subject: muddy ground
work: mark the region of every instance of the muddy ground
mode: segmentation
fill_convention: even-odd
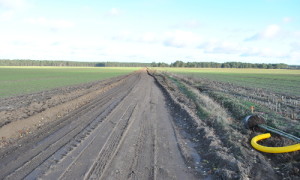
[[[284,179],[299,179],[300,160],[297,152],[289,155],[292,160],[287,159],[286,155],[281,158],[287,162],[278,164],[276,160],[280,159],[253,150],[249,144],[250,137],[253,133],[242,133],[237,129],[225,129],[197,116],[196,108],[192,101],[179,91],[172,81],[168,81],[165,77],[144,70],[129,75],[102,81],[51,90],[33,94],[1,99],[0,106],[0,179]],[[232,135],[228,141],[228,134]]]
[[[257,102],[266,103],[263,100],[259,101],[253,97],[259,95],[258,90],[264,97],[275,96],[274,93],[265,92],[261,90],[240,87],[229,84],[214,82],[209,83],[208,80],[197,80],[186,77],[173,74],[169,74],[154,72],[155,76],[165,93],[174,103],[178,105],[178,111],[186,113],[188,122],[181,120],[185,118],[179,118],[178,123],[179,127],[189,134],[189,139],[191,139],[203,160],[207,162],[206,166],[217,178],[226,179],[300,179],[300,151],[278,154],[272,154],[264,153],[254,150],[250,144],[251,138],[257,135],[266,132],[259,129],[253,129],[256,131],[247,130],[242,122],[243,118],[251,113],[250,111],[236,112],[240,110],[232,105],[233,109],[229,109],[222,102],[218,103],[212,96],[210,98],[211,92],[225,92],[226,96],[238,103],[239,99],[235,99],[236,96],[244,100],[241,94],[248,94],[247,100],[251,99]],[[272,134],[272,138],[265,140],[262,144],[266,146],[278,147],[296,144],[297,142]],[[295,134],[299,133],[296,127],[300,127],[298,119],[292,119],[288,117],[279,117],[278,121],[284,122],[277,126]],[[285,108],[293,108],[298,111],[297,107],[298,97],[294,97],[295,102],[294,106],[282,107]],[[195,96],[188,98],[190,91]],[[263,109],[273,109],[269,106]],[[277,95],[281,100],[282,95]],[[270,116],[277,118],[279,116]],[[190,126],[185,124],[191,123]],[[184,85],[186,89],[181,86]],[[270,119],[274,121],[277,119]],[[238,91],[239,95],[236,95]]]

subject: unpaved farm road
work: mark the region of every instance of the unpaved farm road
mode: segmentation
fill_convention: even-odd
[[[194,179],[198,178],[185,163],[180,150],[172,117],[163,94],[156,84],[154,78],[148,75],[145,70],[127,77],[125,81],[119,85],[101,94],[90,102],[64,117],[59,123],[55,123],[49,127],[48,131],[34,138],[29,142],[16,150],[9,153],[1,158],[0,165],[0,179],[108,179]]]

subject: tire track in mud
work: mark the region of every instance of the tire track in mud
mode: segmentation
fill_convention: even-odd
[[[178,142],[174,134],[175,133],[171,123],[172,117],[167,108],[168,104],[167,105],[163,95],[159,88],[154,84],[154,80],[148,76],[143,80],[144,84],[139,85],[139,91],[144,93],[140,94],[138,98],[139,102],[133,116],[136,119],[129,129],[127,134],[119,149],[109,165],[107,167],[100,179],[195,179],[194,174],[187,167],[181,154],[177,144]]]
[[[152,87],[145,86],[143,83],[144,86],[137,87],[141,93],[136,97],[139,101],[135,111],[132,116],[133,121],[132,125],[128,129],[126,135],[126,139],[120,143],[119,149],[109,165],[106,169],[100,179],[125,179],[123,178],[132,179],[153,179],[154,173],[154,131],[153,127],[155,123],[148,117],[154,116],[151,106],[152,106],[150,92],[152,92]]]
[[[99,179],[104,171],[108,163],[109,164],[111,160],[111,159],[115,154],[122,139],[123,134],[127,135],[126,134],[126,129],[129,124],[129,120],[135,107],[135,105],[130,105],[122,116],[120,120],[109,137],[107,141],[104,145],[99,154],[98,157],[92,166],[92,167],[89,172],[88,172],[84,178],[85,179]]]
[[[92,92],[94,93],[104,88],[108,88],[114,84],[120,83],[122,80],[131,75],[125,75],[127,76],[122,76],[105,80],[77,85],[53,89],[31,94],[23,95],[7,98],[1,99],[0,104],[0,128],[6,125],[32,116],[50,108],[55,107],[59,105],[67,102],[71,102]]]
[[[121,88],[117,87],[114,88],[93,101],[93,102],[85,106],[78,111],[68,116],[54,127],[55,129],[60,128],[42,140],[33,145],[33,147],[28,147],[33,149],[27,152],[23,147],[20,151],[25,151],[25,153],[20,155],[19,152],[17,152],[5,158],[2,158],[0,168],[0,178],[15,179],[21,179],[42,163],[43,161],[49,157],[65,144],[69,142],[71,138],[72,138],[78,134],[98,117],[101,119],[105,118],[110,111],[129,93],[138,77],[137,76],[133,76],[124,83]],[[85,121],[81,121],[82,118]],[[112,107],[108,106],[112,105]]]
[[[79,110],[65,117],[58,123],[53,123],[48,132],[44,132],[44,136],[37,137],[32,143],[15,151],[0,160],[0,179],[197,179],[194,172],[188,168],[185,162],[176,134],[176,130],[173,123],[173,117],[163,94],[153,79],[144,71],[131,75],[127,77],[126,81],[99,96],[93,101]],[[18,154],[23,150],[24,154]]]

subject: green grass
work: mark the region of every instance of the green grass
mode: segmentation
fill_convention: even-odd
[[[172,72],[176,74],[181,74],[193,77],[193,79],[201,78],[205,78],[211,80],[223,82],[227,82],[248,87],[252,87],[263,88],[273,92],[286,93],[291,95],[300,96],[300,70],[289,70],[245,69],[196,69],[174,68],[156,68],[157,70],[166,71]],[[240,120],[247,116],[251,114],[250,107],[253,106],[255,107],[255,112],[260,112],[270,126],[286,131],[296,136],[300,136],[300,130],[299,132],[300,125],[293,121],[287,121],[287,119],[281,115],[273,111],[262,105],[232,96],[223,92],[209,91],[205,92],[215,101],[221,105],[230,112],[231,116],[238,120]],[[201,114],[198,108],[197,112]]]
[[[209,113],[203,109],[199,103],[197,102],[197,98],[195,94],[186,87],[185,85],[175,78],[168,76],[168,78],[174,82],[181,92],[181,93],[185,94],[188,98],[193,100],[197,107],[197,114],[200,118],[205,119],[209,116]]]
[[[155,68],[155,69],[163,71],[173,72],[174,73],[187,75],[196,78],[205,78],[211,80],[223,82],[227,82],[246,87],[261,88],[271,91],[281,93],[285,93],[291,95],[300,96],[300,70],[293,70],[271,69],[226,69],[222,68],[218,69],[212,68]]]
[[[88,67],[90,68],[82,67],[0,67],[0,98],[18,95],[23,94],[31,93],[54,88],[84,83],[100,80],[127,74],[141,68],[112,68]]]

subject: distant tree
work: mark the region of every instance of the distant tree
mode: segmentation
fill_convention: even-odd
[[[97,63],[96,62],[95,67],[105,67],[105,63]]]
[[[230,65],[227,63],[223,63],[221,67],[224,68],[230,68]]]
[[[275,68],[278,69],[287,69],[288,67],[288,65],[287,64],[279,63],[281,64],[276,64]]]
[[[185,63],[178,60],[170,65],[166,63],[161,62],[157,63],[153,62],[151,63],[143,63],[121,62],[82,62],[66,61],[34,60],[29,60],[15,59],[17,60],[2,59],[0,62],[0,66],[76,66],[99,67],[154,67],[179,67],[202,68],[251,68],[274,69],[282,69],[293,68],[295,69],[300,67],[298,66],[290,66],[286,64],[282,63],[278,64],[267,64],[261,63],[263,64],[256,63],[256,64],[237,62],[227,62],[223,63],[207,62],[189,62]]]
[[[169,64],[161,62],[159,62],[158,65],[158,67],[169,67]]]
[[[157,64],[154,62],[152,62],[151,65],[151,67],[157,67]]]
[[[273,69],[273,68],[272,64],[267,64],[267,69]]]
[[[184,62],[182,61],[177,61],[173,63],[172,66],[173,67],[184,67]]]

